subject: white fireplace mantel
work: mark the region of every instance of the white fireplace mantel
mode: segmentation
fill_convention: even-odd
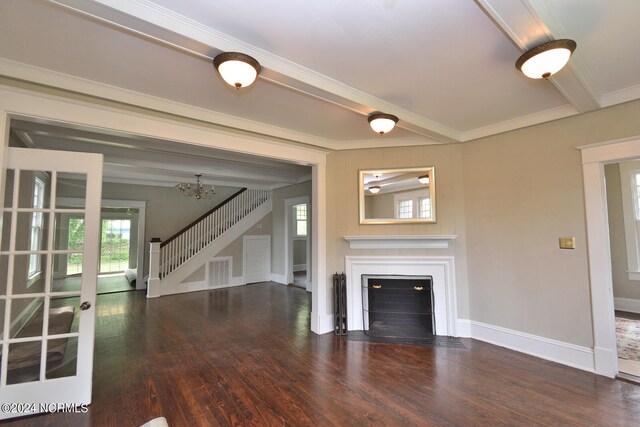
[[[423,248],[432,249],[445,249],[449,247],[449,242],[457,238],[457,235],[359,235],[357,236],[344,236],[344,239],[349,242],[350,249],[419,249]]]
[[[362,285],[362,275],[378,275],[431,276],[433,280],[433,304],[436,334],[446,336],[458,336],[457,329],[457,305],[455,271],[454,257],[450,256],[355,256],[347,255],[345,259],[345,270],[347,285],[347,314],[348,330],[362,330],[366,327],[363,322]]]

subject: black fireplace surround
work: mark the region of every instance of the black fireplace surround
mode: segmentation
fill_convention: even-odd
[[[403,338],[431,338],[435,336],[435,325],[433,295],[433,276],[374,275],[362,275],[363,319],[364,332],[368,335],[376,337]]]

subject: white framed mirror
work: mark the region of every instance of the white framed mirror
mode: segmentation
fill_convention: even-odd
[[[415,223],[436,223],[435,174],[434,167],[425,167],[384,169],[359,170],[359,202],[360,224],[392,224]]]

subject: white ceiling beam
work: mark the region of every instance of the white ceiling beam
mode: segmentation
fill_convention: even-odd
[[[550,40],[572,38],[564,28],[549,5],[546,0],[475,0],[512,41],[524,52],[537,45]],[[592,78],[585,61],[580,52],[580,44],[574,53],[567,67],[549,79],[573,107],[579,112],[586,112],[600,108],[601,92]]]
[[[182,40],[193,41],[216,50],[225,51],[238,51],[249,55],[258,60],[263,67],[283,76],[281,80],[270,77],[268,80],[323,98],[330,102],[358,112],[365,116],[374,111],[380,111],[400,117],[399,126],[441,142],[461,142],[462,132],[359,90],[308,68],[211,28],[146,0],[49,0],[49,1],[130,30],[134,32],[202,56],[208,54],[193,51],[192,47],[182,46]],[[129,20],[114,14],[114,10],[129,16]],[[157,29],[169,30],[166,35]],[[95,5],[107,6],[109,10]],[[297,86],[296,81],[302,83]]]

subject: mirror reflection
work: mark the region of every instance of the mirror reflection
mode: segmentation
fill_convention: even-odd
[[[432,223],[436,221],[435,208],[435,176],[433,167],[423,167],[421,168],[383,169],[375,170],[360,170],[359,175],[360,223],[365,224],[422,223]]]

